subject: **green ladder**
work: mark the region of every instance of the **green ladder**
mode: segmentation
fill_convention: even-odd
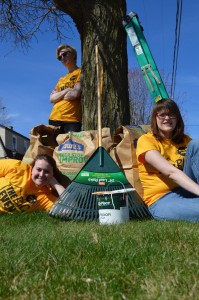
[[[122,23],[126,31],[132,45],[139,64],[141,68],[142,72],[144,78],[152,98],[156,102],[163,98],[169,98],[168,94],[165,87],[158,70],[147,43],[143,33],[143,29],[139,21],[137,14],[133,12],[131,12],[123,19]]]

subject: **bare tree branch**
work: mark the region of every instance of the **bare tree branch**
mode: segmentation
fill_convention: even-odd
[[[11,121],[9,117],[8,116],[7,109],[3,102],[1,96],[0,98],[0,125],[7,126],[11,125]]]
[[[54,2],[50,0],[48,1],[29,0],[24,1],[14,0],[5,0],[0,2],[0,39],[5,40],[11,39],[16,46],[22,46],[22,48],[28,48],[31,41],[33,37],[35,37],[36,33],[40,31],[41,32],[51,31],[55,33],[55,38],[59,41],[64,38],[67,38],[66,32],[73,33],[71,23],[72,23],[71,19],[67,14],[62,12],[55,7]]]
[[[129,97],[130,105],[131,125],[135,125],[148,124],[150,123],[151,110],[152,110],[153,103],[150,96],[145,82],[142,74],[140,70],[136,69],[132,70],[130,68],[128,77],[129,81]]]
[[[145,81],[143,76],[141,70],[137,68],[133,69],[135,70],[130,69],[129,72],[128,76],[129,84],[129,95],[130,107],[131,121],[131,125],[135,125],[150,124],[150,122],[151,114],[154,102],[152,100]],[[184,120],[186,120],[186,115],[182,112],[184,111],[183,107],[183,103],[186,96],[186,95],[182,93],[177,95],[176,94],[175,101],[178,105],[183,115]],[[165,75],[163,71],[160,73],[164,83],[167,90],[170,90],[171,76],[169,73]]]

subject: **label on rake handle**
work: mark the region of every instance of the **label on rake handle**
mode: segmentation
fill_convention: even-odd
[[[115,183],[113,184],[117,186],[121,186],[121,182],[123,184],[129,184],[128,180],[126,178],[122,172],[106,173],[100,173],[87,171],[81,170],[83,171],[80,171],[74,180],[74,182],[91,185],[96,186],[105,186],[111,183]]]

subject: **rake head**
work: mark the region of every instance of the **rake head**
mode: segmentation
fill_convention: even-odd
[[[97,196],[92,194],[92,193],[101,191],[105,190],[105,186],[92,186],[76,182],[72,182],[62,194],[56,203],[52,207],[49,213],[50,216],[64,220],[89,221],[97,221],[99,217],[99,213],[98,206]],[[130,214],[130,219],[137,219],[150,218],[151,216],[147,208],[144,203],[135,190],[128,192],[128,202]],[[112,185],[108,187],[106,189],[107,190],[118,190],[118,185]],[[129,184],[124,186],[126,188],[131,188],[133,187]]]
[[[59,198],[57,202],[53,205],[49,213],[50,216],[66,220],[93,221],[98,220],[99,215],[97,195],[93,195],[94,192],[118,190],[120,188],[127,189],[132,187],[123,173],[107,152],[103,147],[99,147],[93,154],[77,175],[70,185],[66,189]],[[128,202],[130,214],[130,218],[133,219],[147,218],[151,217],[149,210],[135,190],[128,192]]]

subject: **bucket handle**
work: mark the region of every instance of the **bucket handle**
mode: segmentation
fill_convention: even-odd
[[[119,181],[113,181],[115,182],[111,182],[107,185],[106,189],[107,191],[108,186],[116,182],[118,182],[122,185],[124,190],[125,190],[125,187],[123,183]],[[112,204],[114,208],[115,210],[115,207],[112,194],[111,195]],[[123,200],[125,200],[124,195],[123,193]]]
[[[111,182],[107,185],[106,189],[107,191],[108,186],[116,182],[118,182],[122,185],[124,190],[125,190],[125,187],[123,183],[119,181],[113,181],[115,182]]]

